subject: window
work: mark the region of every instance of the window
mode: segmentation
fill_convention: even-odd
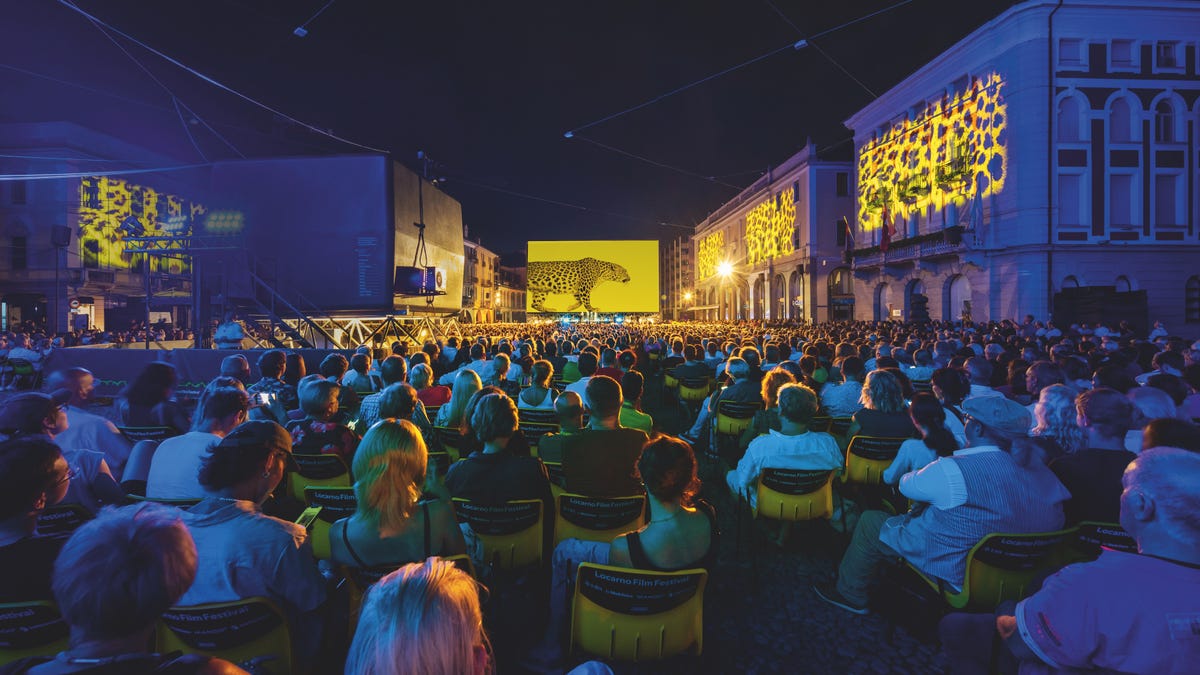
[[[1170,41],[1161,41],[1156,43],[1155,50],[1155,67],[1162,69],[1173,69],[1179,67],[1179,43]]]
[[[11,183],[11,203],[15,205],[23,205],[27,203],[27,183],[23,180],[18,180]]]
[[[93,269],[99,268],[99,252],[100,250],[99,241],[93,238],[86,238],[81,240],[80,251],[82,262],[84,268]]]
[[[1060,102],[1058,110],[1058,126],[1057,133],[1059,142],[1078,142],[1084,140],[1081,131],[1081,107],[1078,100],[1073,97],[1067,97]]]
[[[836,197],[849,197],[849,176],[848,172],[836,172]]]
[[[1077,174],[1065,174],[1058,177],[1058,193],[1059,225],[1077,227],[1083,225],[1082,201],[1081,196],[1082,176]]]
[[[1124,98],[1116,98],[1110,107],[1109,120],[1110,141],[1127,143],[1136,141],[1133,130],[1133,115],[1128,101]]]
[[[839,219],[834,224],[836,235],[836,246],[841,247],[845,247],[846,243],[846,234],[847,234],[843,219]]]
[[[28,240],[26,236],[12,236],[11,263],[11,269],[16,270],[23,270],[27,269],[28,263],[27,250]]]
[[[1194,276],[1188,279],[1185,288],[1185,321],[1189,323],[1200,323],[1200,277]]]
[[[1111,66],[1115,69],[1129,70],[1135,67],[1135,46],[1133,40],[1113,40],[1111,44],[1110,53],[1110,60]]]
[[[1155,192],[1155,224],[1161,226],[1181,225],[1179,196],[1182,191],[1178,188],[1183,177],[1178,174],[1157,174],[1155,178],[1154,186]]]
[[[1060,67],[1078,67],[1083,65],[1083,45],[1081,40],[1076,38],[1065,38],[1060,40],[1059,45],[1059,53],[1058,58]]]
[[[1161,143],[1172,143],[1176,141],[1174,108],[1169,101],[1164,99],[1160,101],[1155,108],[1154,125],[1155,141]]]
[[[1135,226],[1133,196],[1132,192],[1133,184],[1133,176],[1129,174],[1113,174],[1110,178],[1109,186],[1110,190],[1109,199],[1110,226],[1120,228],[1129,228]]]

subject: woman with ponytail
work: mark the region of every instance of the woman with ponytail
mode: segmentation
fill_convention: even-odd
[[[332,562],[355,568],[397,567],[407,563],[424,560],[430,556],[446,556],[465,553],[467,548],[444,489],[435,479],[427,480],[427,450],[419,430],[408,420],[384,419],[372,426],[360,443],[353,459],[354,488],[357,504],[355,515],[336,521],[330,528],[330,546]],[[442,499],[422,501],[426,492]]]
[[[883,476],[884,483],[893,485],[898,484],[900,477],[907,473],[919,470],[940,457],[948,457],[961,447],[954,435],[946,426],[947,414],[941,402],[932,393],[919,393],[914,395],[909,410],[912,421],[923,438],[906,440],[900,447],[896,457]]]

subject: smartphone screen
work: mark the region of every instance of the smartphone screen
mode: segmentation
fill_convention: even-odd
[[[322,508],[321,506],[310,506],[305,509],[297,519],[296,523],[307,530],[311,530],[312,525],[321,512]]]

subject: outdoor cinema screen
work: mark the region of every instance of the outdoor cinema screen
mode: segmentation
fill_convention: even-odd
[[[544,313],[593,311],[606,313],[657,312],[659,307],[658,241],[530,241],[528,247],[527,311]]]

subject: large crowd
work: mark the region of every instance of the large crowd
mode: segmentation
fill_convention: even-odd
[[[53,600],[71,632],[66,651],[18,660],[0,672],[253,672],[257,665],[145,650],[167,608],[267,597],[287,619],[296,663],[314,672],[380,673],[609,672],[603,662],[581,662],[568,653],[572,586],[582,562],[653,571],[716,569],[719,537],[715,502],[756,504],[765,471],[845,473],[857,438],[891,441],[882,471],[868,485],[839,482],[837,506],[825,517],[849,539],[835,578],[811,591],[840,610],[864,615],[897,583],[899,566],[951,594],[964,593],[969,553],[986,535],[1058,532],[1095,522],[1137,543],[1136,550],[1105,550],[1097,559],[1045,571],[1035,588],[985,614],[951,613],[941,621],[941,640],[951,672],[1035,672],[1074,669],[1137,673],[1194,672],[1200,653],[1200,346],[1159,326],[1137,334],[1127,324],[1059,327],[1030,318],[993,323],[845,323],[486,324],[442,339],[330,353],[310,375],[300,355],[271,349],[228,356],[193,406],[176,399],[174,367],[155,361],[137,373],[93,373],[78,367],[46,374],[44,390],[11,394],[0,407],[0,541],[0,604]],[[501,505],[522,500],[541,503],[543,554],[521,567],[489,556],[486,534],[455,510],[464,504]],[[644,497],[646,509],[637,526],[604,541],[555,537],[556,496],[561,492],[600,498]],[[343,465],[355,506],[315,542],[302,521],[302,462],[315,455]],[[39,533],[43,514],[73,504],[92,518],[72,533]],[[90,405],[95,377],[130,380],[109,411]],[[767,523],[763,535],[784,546],[792,529]],[[32,351],[28,333],[17,333],[2,346]],[[479,586],[487,586],[491,600],[481,609]]]

